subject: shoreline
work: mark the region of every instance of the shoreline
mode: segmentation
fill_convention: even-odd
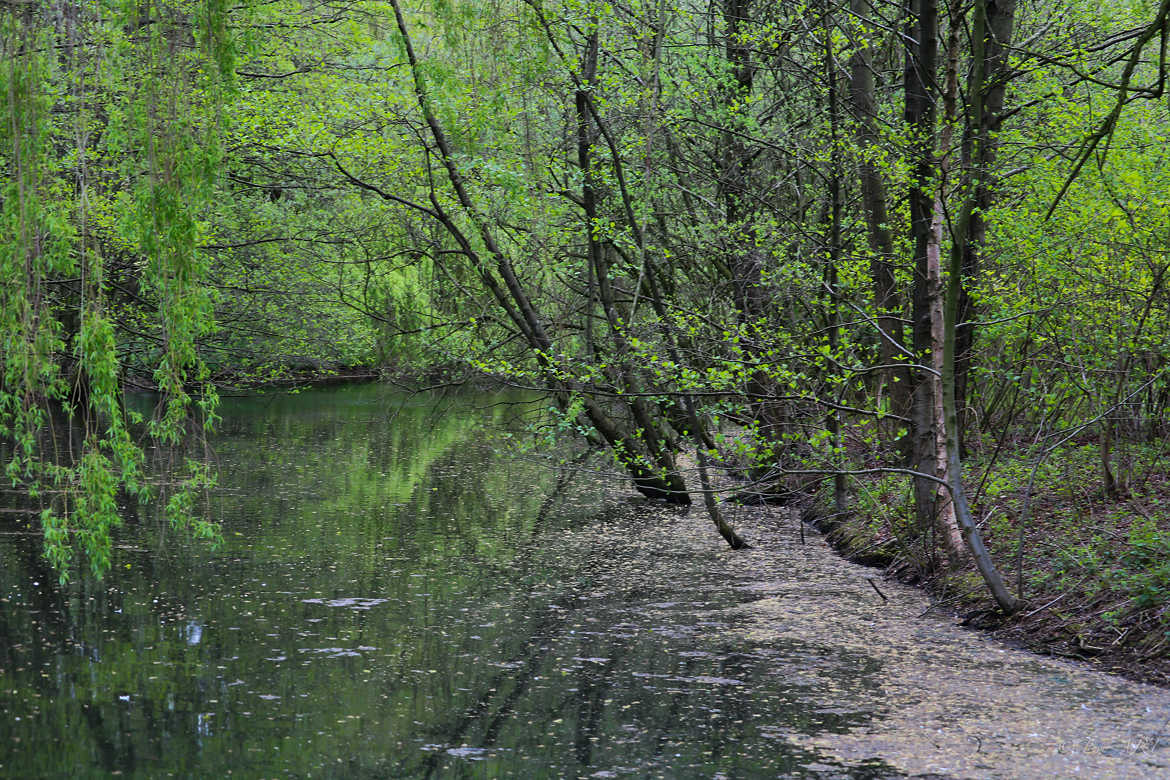
[[[1022,648],[1039,655],[1076,660],[1098,670],[1170,690],[1170,655],[1163,647],[1170,635],[1162,619],[1170,605],[1143,606],[1110,587],[1107,578],[1087,575],[1072,583],[1050,573],[1045,585],[1025,594],[1027,605],[1018,613],[1008,617],[999,612],[970,561],[958,570],[922,576],[897,552],[892,541],[868,530],[873,527],[852,517],[839,518],[822,509],[813,498],[799,507],[800,519],[822,534],[833,551],[844,559],[880,571],[883,578],[909,584],[923,591],[932,601],[931,611],[943,611],[955,619],[958,626],[983,633],[1010,647]],[[1034,581],[1045,575],[1033,564],[1025,573]],[[1032,534],[1044,533],[1043,525],[1038,523]],[[1119,550],[1118,561],[1125,556]]]

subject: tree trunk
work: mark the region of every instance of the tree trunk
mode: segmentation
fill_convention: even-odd
[[[834,60],[831,35],[833,26],[831,18],[826,22],[825,58],[828,86],[828,105],[832,145],[829,182],[830,196],[827,279],[829,342],[830,350],[836,355],[840,342],[840,293],[838,287],[838,273],[842,252],[842,213],[843,209],[842,166],[839,139],[840,129],[837,87],[837,68]],[[849,510],[849,499],[845,472],[844,444],[841,428],[843,411],[835,409],[830,412],[828,421],[837,472],[834,476],[834,513],[840,520]],[[836,402],[842,401],[839,394]]]
[[[719,137],[719,177],[717,183],[719,199],[726,228],[724,254],[731,289],[745,348],[749,350],[762,342],[756,335],[768,311],[770,297],[762,282],[765,263],[758,228],[758,202],[751,191],[754,151],[745,139],[749,133],[748,124],[740,115],[733,115]],[[721,15],[724,25],[722,36],[712,41],[712,47],[722,56],[730,77],[723,82],[720,98],[728,106],[750,106],[757,66],[753,59],[753,45],[745,35],[744,27],[751,17],[755,0],[715,0],[710,10]],[[789,431],[790,423],[783,404],[765,399],[775,393],[774,383],[762,372],[755,372],[747,379],[749,417],[758,422],[760,436],[777,442]],[[757,464],[756,473],[766,473],[771,464]]]
[[[994,201],[994,184],[992,174],[997,148],[995,136],[1001,123],[1007,84],[1011,77],[1007,54],[1012,41],[1017,0],[991,0],[984,4],[985,22],[977,22],[972,34],[980,38],[973,48],[982,47],[981,64],[973,63],[968,88],[969,99],[982,105],[979,122],[966,121],[963,148],[964,168],[975,173],[966,177],[965,186],[970,188],[971,210],[964,218],[968,219],[967,239],[960,247],[964,280],[973,280],[978,272],[980,255],[986,239],[987,213]],[[966,282],[960,292],[956,341],[956,392],[961,445],[965,447],[969,378],[973,362],[973,346],[976,332],[974,321],[978,313]]]
[[[1019,610],[1020,602],[1010,594],[985,545],[968,506],[962,482],[960,429],[956,374],[957,350],[957,334],[960,312],[960,301],[963,284],[963,248],[969,241],[970,212],[975,199],[970,192],[952,229],[954,247],[951,253],[947,280],[942,370],[941,374],[947,461],[947,482],[963,538],[992,596],[1005,612],[1011,613]],[[976,0],[972,39],[973,43],[972,54],[973,67],[969,122],[972,127],[983,127],[982,89],[974,88],[983,84],[985,61],[983,46],[987,21],[987,0]],[[977,136],[971,159],[982,159]],[[984,177],[977,172],[975,176],[980,180]]]
[[[493,230],[470,196],[456,162],[447,135],[433,111],[399,1],[391,1],[413,79],[417,101],[456,199],[475,229],[494,263],[494,269],[480,254],[432,193],[432,213],[443,225],[475,267],[483,283],[525,339],[544,375],[546,384],[562,411],[567,409],[571,395],[578,395],[584,402],[584,418],[609,446],[632,478],[636,489],[648,497],[689,505],[690,498],[681,475],[673,466],[673,461],[661,446],[646,447],[646,439],[634,434],[612,417],[602,405],[577,383],[560,378],[552,357],[558,353],[540,315],[517,275],[510,259],[496,238]]]
[[[879,359],[882,365],[892,366],[904,356],[904,330],[901,317],[903,302],[894,279],[894,241],[889,219],[885,181],[872,155],[878,144],[877,106],[874,91],[873,64],[869,45],[859,40],[849,63],[850,71],[849,101],[861,154],[858,170],[862,201],[867,227],[867,239],[872,256],[870,267],[873,289],[873,300],[879,332]],[[911,382],[909,370],[903,366],[881,372],[893,414],[905,417],[909,415]],[[866,21],[873,12],[872,0],[851,0],[850,9],[855,19]]]
[[[938,70],[938,16],[936,0],[908,0],[904,81],[905,89],[905,119],[912,137],[913,176],[910,197],[911,232],[914,240],[913,345],[918,364],[913,371],[911,465],[919,473],[936,476],[939,470],[939,442],[944,433],[939,426],[939,395],[937,365],[939,336],[937,328],[941,289],[938,282],[940,230],[936,197],[934,190],[938,167],[935,153],[937,109],[932,91]],[[914,479],[915,515],[918,529],[925,539],[932,535],[943,548],[948,560],[955,561],[961,556],[961,548],[954,545],[955,535],[940,523],[938,483],[924,476]]]

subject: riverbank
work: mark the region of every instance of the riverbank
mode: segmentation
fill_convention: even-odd
[[[1021,451],[973,457],[968,464],[974,516],[981,518],[981,531],[1006,580],[1028,605],[1011,618],[998,613],[973,565],[942,575],[923,576],[920,564],[924,550],[910,541],[908,487],[901,476],[858,481],[854,511],[848,518],[837,518],[809,503],[804,517],[824,532],[833,546],[848,559],[884,569],[888,576],[920,585],[931,595],[935,609],[950,611],[966,625],[1039,653],[1077,659],[1130,679],[1170,687],[1170,476],[1157,467],[1164,458],[1156,445],[1131,446],[1117,461],[1119,491],[1111,496],[1101,487],[1099,448],[1094,442],[1070,443],[1038,465]]]
[[[222,371],[212,376],[211,381],[222,394],[246,393],[283,392],[319,387],[378,382],[403,390],[416,391],[452,386],[471,387],[489,392],[508,385],[503,378],[490,376],[476,371],[469,371],[462,365],[437,365],[424,368],[410,367],[320,364],[295,366],[282,365],[270,367],[260,371]]]
[[[211,381],[221,392],[262,392],[266,390],[286,390],[304,387],[325,387],[345,384],[377,381],[385,377],[382,369],[366,366],[321,365],[275,366],[251,372],[233,371],[223,371],[212,376]]]

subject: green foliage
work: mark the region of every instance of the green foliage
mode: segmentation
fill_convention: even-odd
[[[1170,535],[1150,518],[1135,520],[1121,545],[1103,535],[1096,535],[1085,543],[1061,549],[1057,555],[1055,572],[1051,576],[1057,577],[1062,589],[1072,592],[1082,588],[1111,599],[1115,606],[1105,617],[1116,621],[1120,615],[1139,610],[1156,610],[1162,625],[1170,625],[1165,610],[1170,598]]]
[[[56,28],[50,9],[7,8],[1,17],[4,129],[0,131],[0,157],[8,173],[1,201],[4,243],[0,258],[0,329],[5,366],[0,388],[0,436],[12,442],[5,452],[7,478],[41,502],[46,555],[64,580],[81,553],[97,577],[111,565],[111,531],[121,523],[121,502],[148,497],[142,451],[123,409],[123,382],[127,369],[148,366],[165,402],[147,432],[159,444],[177,444],[193,412],[207,425],[213,419],[216,400],[196,344],[213,329],[202,223],[219,177],[224,100],[230,96],[235,51],[221,0],[159,7],[160,18],[144,25],[135,5],[108,9],[86,3],[70,8],[72,27]],[[212,526],[190,518],[194,481],[176,492],[176,523],[194,522],[203,535],[214,535]],[[53,441],[57,424],[78,432],[79,443],[60,450]],[[193,33],[196,46],[181,45]]]
[[[1131,594],[1136,608],[1162,607],[1170,602],[1170,533],[1161,528],[1149,517],[1134,522],[1129,529],[1128,547],[1112,577],[1114,586],[1121,592]]]
[[[1134,101],[1121,116],[1098,165],[1084,167],[1049,220],[1042,218],[1068,178],[1070,156],[1111,110],[1129,35],[1151,12],[1142,3],[1034,9],[1018,19],[1023,40],[1047,54],[1013,51],[1009,105],[989,170],[973,171],[964,159],[964,107],[974,63],[962,40],[954,54],[954,114],[926,132],[905,127],[903,41],[865,17],[788,4],[746,4],[741,15],[681,2],[631,4],[446,0],[400,7],[418,59],[410,64],[392,2],[316,6],[284,0],[238,8],[220,0],[166,4],[160,23],[141,25],[132,7],[82,6],[79,41],[58,47],[49,18],[5,11],[3,84],[8,121],[0,131],[7,177],[1,199],[4,382],[0,386],[0,433],[12,446],[5,474],[31,490],[65,489],[43,520],[50,557],[62,568],[86,547],[96,572],[108,564],[107,540],[121,502],[146,496],[149,479],[120,396],[126,383],[160,389],[163,403],[144,423],[149,438],[169,446],[215,421],[216,383],[261,383],[361,366],[424,374],[439,366],[546,390],[555,413],[548,434],[603,439],[631,472],[680,477],[673,457],[712,430],[724,457],[768,485],[802,488],[840,470],[880,475],[853,486],[856,508],[902,539],[923,531],[908,525],[906,475],[903,445],[922,423],[900,406],[903,383],[928,383],[930,349],[910,341],[911,290],[923,291],[908,203],[921,183],[949,220],[980,180],[995,190],[965,283],[978,321],[965,409],[968,445],[1027,440],[1039,452],[1063,435],[1100,446],[1045,461],[1037,478],[1088,481],[1110,464],[1124,492],[1140,442],[1165,435],[1170,386],[1167,328],[1167,125],[1161,105]],[[1030,471],[1017,459],[989,475],[983,498],[1010,505]],[[46,456],[50,415],[64,413],[84,434],[68,459]],[[180,526],[194,521],[208,473],[187,469],[188,492],[165,499]],[[847,71],[863,55],[876,84],[872,117],[853,108]],[[858,171],[881,180],[886,222],[870,226]],[[897,350],[881,349],[879,319],[905,334]],[[946,257],[955,225],[946,224],[938,251]],[[990,529],[1010,537],[1005,514]],[[1133,75],[1150,84],[1151,65]]]

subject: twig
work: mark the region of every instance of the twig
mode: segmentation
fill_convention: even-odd
[[[889,600],[887,596],[879,589],[874,581],[874,578],[870,577],[867,580],[876,593],[883,599],[883,602],[888,603]]]

